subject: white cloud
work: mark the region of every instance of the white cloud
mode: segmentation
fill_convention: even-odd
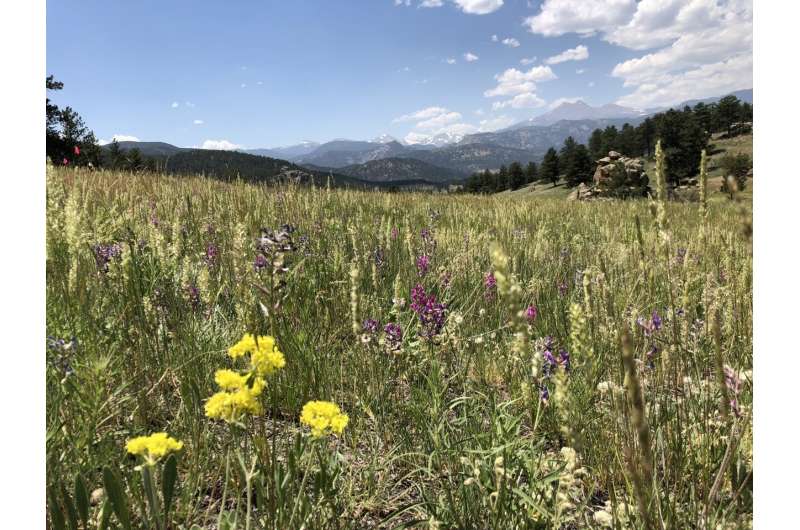
[[[579,97],[561,97],[553,101],[548,105],[548,109],[553,109],[559,106],[564,103],[574,103],[579,101],[583,101],[583,98]]]
[[[495,79],[498,83],[496,87],[483,93],[486,97],[505,96],[527,93],[535,91],[535,83],[555,79],[557,78],[549,66],[534,66],[526,72],[521,71],[515,68],[510,68],[506,70],[501,74],[495,75]]]
[[[541,107],[545,105],[545,101],[532,92],[528,92],[517,95],[509,100],[493,103],[493,110],[498,110],[509,107],[514,109],[535,108]]]
[[[441,7],[443,4],[443,0],[424,0],[420,3],[420,7],[428,8]]]
[[[550,57],[545,60],[545,63],[552,65],[568,61],[578,61],[585,60],[589,57],[588,48],[583,45],[578,45],[577,47],[565,50],[559,54]]]
[[[177,108],[179,107],[179,103],[178,102],[174,102],[171,104],[171,108]]]
[[[699,67],[675,74],[666,74],[657,79],[638,85],[633,92],[618,99],[617,103],[621,105],[639,108],[644,108],[671,104],[694,98],[701,98],[721,95],[736,90],[752,86],[753,76],[753,62],[752,55],[746,54],[741,54],[732,58],[711,64],[703,65]]]
[[[452,0],[464,13],[482,15],[491,13],[499,9],[503,6],[504,2],[503,0]]]
[[[577,69],[575,73],[579,75],[585,73],[585,70],[583,69]]]
[[[456,59],[454,58],[447,58],[445,61],[446,63],[451,65],[456,63]]]
[[[432,106],[417,111],[413,113],[404,115],[394,119],[393,122],[416,122],[415,127],[421,129],[438,129],[458,121],[462,118],[461,114],[442,107]]]
[[[257,83],[255,84],[259,85],[263,85],[263,81],[257,81]]]
[[[186,100],[185,105],[190,108],[194,108],[196,105],[193,103],[189,101],[187,101]]]
[[[591,81],[588,83],[588,87],[593,87],[595,86],[595,82],[594,81]]]
[[[99,145],[106,145],[110,143],[114,140],[118,142],[122,142],[126,141],[133,142],[139,142],[140,140],[138,137],[130,135],[118,134],[112,135],[112,140],[99,139],[98,142]]]
[[[515,48],[520,46],[520,43],[517,39],[513,38],[506,38],[501,42],[505,45],[509,47]]]
[[[193,122],[194,125],[200,125],[204,124],[204,121],[199,119],[195,119]]]
[[[201,147],[202,149],[217,150],[234,150],[241,149],[243,146],[233,143],[227,140],[205,140]]]
[[[410,6],[410,4],[411,0],[394,0],[394,4],[395,6],[399,6],[403,5],[406,6]]]
[[[498,42],[499,40],[498,36],[495,34],[494,33],[491,37],[491,41],[494,42]]]
[[[241,84],[241,88],[246,88],[247,86],[247,84],[243,83]]]
[[[626,22],[631,18],[636,9],[636,0],[544,0],[539,14],[525,19],[523,23],[531,32],[541,34],[545,36],[558,36],[568,33],[577,33],[583,35],[590,35],[597,32],[609,31]]]
[[[530,65],[536,62],[537,58],[538,57],[534,56],[529,58],[524,58],[520,60],[520,64],[525,65]]]
[[[510,117],[505,115],[501,115],[496,117],[482,120],[479,123],[479,128],[480,132],[491,132],[511,125],[516,121]]]
[[[538,15],[526,19],[524,24],[532,32],[548,36],[576,33],[583,35],[598,34],[607,42],[633,50],[649,50],[643,55],[617,64],[612,71],[613,76],[622,79],[623,85],[633,91],[618,100],[620,104],[635,106],[672,104],[687,99],[719,95],[731,90],[752,87],[753,13],[752,0],[593,0],[545,0]]]
[[[464,59],[468,62],[473,62],[478,60],[479,58],[478,56],[470,52],[465,52],[467,53],[463,54]]]

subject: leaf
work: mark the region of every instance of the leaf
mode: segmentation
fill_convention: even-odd
[[[89,499],[86,487],[83,479],[79,473],[75,478],[74,497],[78,513],[83,523],[84,527],[88,528],[89,516]]]
[[[112,510],[110,507],[109,501],[107,499],[102,502],[101,510],[100,523],[97,530],[107,530],[110,521],[110,517]]]
[[[130,517],[125,496],[119,480],[115,473],[110,468],[106,467],[103,470],[103,478],[105,490],[114,512],[123,527],[127,530],[131,530]]]
[[[175,487],[177,480],[177,462],[174,455],[170,455],[166,460],[162,474],[162,492],[164,507],[164,519],[166,524],[170,509]]]
[[[58,502],[57,496],[54,493],[51,488],[47,488],[47,494],[49,502],[50,518],[53,530],[65,530],[65,524],[64,515]]]
[[[67,522],[71,530],[78,530],[78,516],[76,510],[67,490],[66,488],[62,483],[61,488],[61,494],[63,502],[64,507],[66,511],[67,517]]]

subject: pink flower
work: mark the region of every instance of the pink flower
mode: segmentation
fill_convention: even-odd
[[[67,158],[63,158],[62,163],[62,164],[66,166],[67,164],[68,166],[69,162]]]
[[[537,318],[538,312],[536,307],[532,305],[529,305],[525,311],[525,315],[528,320],[532,322],[533,321]]]
[[[77,156],[81,155],[80,154],[80,148],[78,146],[74,146],[74,154]]]

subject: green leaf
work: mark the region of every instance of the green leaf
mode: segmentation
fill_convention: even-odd
[[[78,516],[76,510],[67,490],[66,488],[62,483],[61,488],[61,494],[63,502],[64,507],[66,511],[67,517],[67,522],[71,530],[78,530]]]
[[[101,508],[101,512],[100,523],[97,530],[107,530],[108,528],[112,511],[108,500],[107,499],[103,501]]]
[[[57,497],[54,493],[51,488],[47,488],[47,494],[49,503],[50,517],[51,523],[53,530],[65,530],[65,522],[63,513]]]
[[[164,507],[164,519],[166,524],[170,509],[175,487],[177,480],[177,462],[174,455],[170,455],[165,462],[163,471],[162,472],[162,492]]]
[[[77,509],[84,526],[88,528],[89,516],[89,499],[85,483],[80,474],[75,477],[74,496]]]
[[[127,530],[131,529],[130,517],[125,495],[119,479],[115,473],[110,468],[106,467],[103,470],[103,478],[105,490],[114,512],[122,526]]]

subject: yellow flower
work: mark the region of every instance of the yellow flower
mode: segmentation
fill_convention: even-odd
[[[285,366],[285,359],[282,353],[274,347],[274,344],[268,349],[259,342],[259,349],[252,354],[251,359],[252,368],[261,376],[266,376],[271,374]]]
[[[256,348],[256,343],[254,338],[250,333],[246,333],[238,343],[233,346],[229,348],[228,352],[229,356],[235,359],[255,350]]]
[[[262,412],[262,408],[261,404],[257,398],[263,390],[265,383],[262,378],[256,377],[251,388],[245,385],[233,392],[218,392],[210,397],[205,404],[205,413],[207,417],[215,419],[221,419],[228,422],[234,422],[238,421],[246,414],[257,415]]]
[[[174,451],[180,451],[183,447],[183,442],[177,440],[168,436],[164,431],[158,433],[154,433],[149,436],[143,436],[131,439],[127,442],[126,447],[128,453],[144,457],[148,464],[153,464],[167,454]]]
[[[215,376],[215,381],[219,387],[225,390],[237,390],[246,385],[249,374],[242,375],[232,370],[226,369],[221,369],[216,371]]]
[[[314,437],[320,437],[332,433],[341,434],[348,423],[349,419],[347,415],[342,413],[340,409],[336,404],[325,401],[309,401],[303,408],[300,418],[301,422],[311,427],[311,432]]]

